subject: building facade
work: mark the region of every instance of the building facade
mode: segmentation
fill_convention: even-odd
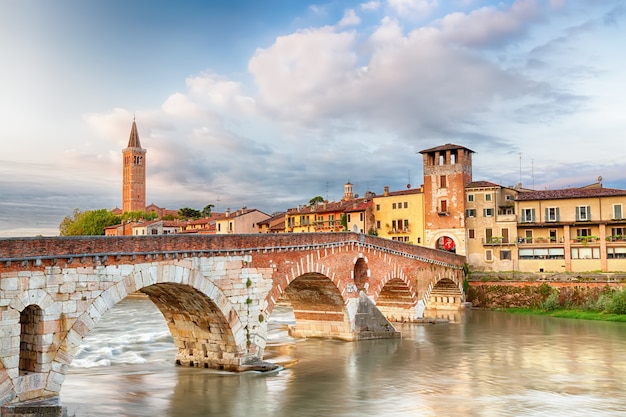
[[[385,187],[382,195],[373,197],[377,236],[411,244],[424,245],[424,195],[421,189],[410,189],[398,191],[389,191],[389,187]]]
[[[420,151],[423,156],[424,183],[423,188],[424,196],[425,246],[454,252],[461,255],[466,255],[465,197],[465,186],[472,181],[472,157],[473,151],[462,146],[451,144],[441,146]]]

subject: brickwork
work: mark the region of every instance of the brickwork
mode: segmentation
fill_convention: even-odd
[[[292,304],[296,318],[294,334],[305,337],[329,337],[346,340],[381,337],[398,337],[398,332],[383,318],[410,320],[418,317],[419,307],[427,304],[431,292],[444,277],[456,284],[461,298],[462,265],[464,258],[448,253],[352,233],[333,234],[190,236],[40,238],[0,239],[0,404],[57,396],[66,372],[83,339],[108,310],[130,294],[138,292],[146,293],[164,315],[177,349],[176,362],[185,366],[206,367],[237,371],[246,369],[247,364],[261,360],[266,343],[267,321],[277,303],[286,301]]]

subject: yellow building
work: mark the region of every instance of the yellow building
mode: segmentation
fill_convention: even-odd
[[[248,209],[245,207],[233,213],[228,209],[223,217],[216,219],[215,223],[216,229],[216,234],[245,234],[260,233],[261,229],[260,228],[259,223],[270,218],[270,216],[256,209]]]
[[[378,236],[402,242],[423,245],[424,239],[424,197],[421,189],[412,189],[390,192],[389,187],[385,187],[383,195],[373,197],[374,207],[374,212]]]
[[[626,271],[626,221],[623,208],[626,204],[626,190],[603,188],[600,182],[586,187],[526,192],[518,194],[516,201],[516,209],[519,215],[518,226],[519,270],[533,272],[551,272]]]
[[[466,237],[467,246],[466,250],[468,263],[473,270],[484,271],[511,271],[517,268],[517,219],[515,211],[515,201],[518,191],[514,189],[505,187],[486,181],[476,181],[468,184],[465,188],[465,211]]]

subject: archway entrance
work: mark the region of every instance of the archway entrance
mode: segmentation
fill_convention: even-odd
[[[437,240],[435,248],[453,253],[456,253],[456,245],[453,238],[448,236],[442,236]]]

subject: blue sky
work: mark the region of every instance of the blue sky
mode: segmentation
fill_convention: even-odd
[[[216,206],[217,211],[251,206],[270,213],[305,203],[318,194],[331,200],[341,199],[344,183],[349,180],[357,193],[381,192],[386,184],[393,190],[422,184],[421,150],[450,142],[475,150],[473,178],[509,186],[522,181],[525,187],[540,189],[586,185],[602,176],[605,187],[626,188],[626,147],[622,146],[626,123],[626,55],[624,51],[626,8],[619,0],[523,0],[519,1],[437,0],[334,1],[317,3],[292,0],[252,0],[167,2],[154,0],[3,0],[0,4],[0,140],[0,236],[57,235],[60,221],[75,210],[121,207],[121,152],[125,145],[135,116],[142,144],[147,150],[147,201],[168,208]]]

